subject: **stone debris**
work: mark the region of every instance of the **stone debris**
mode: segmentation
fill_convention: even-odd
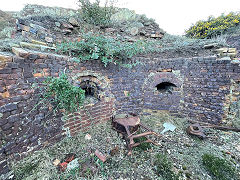
[[[210,49],[218,47],[218,43],[211,43],[213,44],[208,44],[204,45],[204,49]]]
[[[19,57],[27,58],[29,56],[29,52],[28,52],[25,50],[21,48],[19,48],[13,47],[12,50],[13,53]]]
[[[85,136],[85,140],[91,140],[91,135],[90,134],[86,134]]]
[[[220,49],[216,49],[216,51],[218,54],[217,53],[218,57],[222,58],[220,57],[230,57],[232,59],[236,57],[237,53],[237,49],[235,48],[218,48]]]
[[[97,151],[96,149],[95,154],[102,162],[105,162],[107,158],[106,157],[106,156],[102,154],[98,149]]]
[[[71,17],[69,19],[69,23],[73,26],[79,27],[81,25],[79,23],[75,18]]]
[[[59,159],[55,159],[53,162],[54,167],[55,166],[58,166],[60,164],[60,160]]]

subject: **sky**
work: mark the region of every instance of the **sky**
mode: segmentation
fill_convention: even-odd
[[[240,0],[230,0],[226,1],[220,0],[118,0],[118,7],[125,7],[135,11],[140,14],[146,14],[147,17],[155,19],[159,26],[168,33],[178,35],[183,35],[186,29],[188,29],[191,25],[195,23],[199,20],[205,20],[211,15],[217,17],[223,13],[236,12],[240,12]],[[0,0],[1,2],[0,9],[4,11],[18,11],[22,9],[26,4],[38,4],[48,6],[56,6],[77,9],[77,0]]]

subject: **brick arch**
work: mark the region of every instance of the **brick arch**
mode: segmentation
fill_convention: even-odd
[[[99,73],[94,72],[90,71],[83,71],[85,72],[78,73],[75,75],[74,75],[72,79],[73,79],[75,85],[77,85],[85,81],[89,81],[95,84],[96,84],[97,88],[99,91],[99,95],[101,100],[105,98],[112,98],[114,97],[111,92],[110,89],[110,79],[109,81],[108,77],[104,76]]]
[[[168,82],[173,84],[177,86],[179,88],[181,87],[182,83],[178,78],[176,75],[171,72],[161,72],[157,73],[153,76],[149,78],[150,86],[151,87],[155,87],[159,84],[164,82]]]
[[[144,92],[143,101],[144,103],[143,108],[146,109],[159,110],[178,111],[180,103],[181,96],[182,82],[173,72],[157,72],[155,73],[150,73],[148,77],[146,78],[142,87],[142,91]],[[171,92],[167,91],[162,92],[157,90],[157,85],[161,84],[162,83],[168,83],[172,84],[177,87],[172,91]]]
[[[78,132],[90,127],[95,124],[105,121],[110,120],[110,119],[115,112],[115,99],[113,95],[111,94],[109,86],[109,82],[108,78],[100,74],[90,71],[86,71],[84,72],[78,73],[72,76],[73,82],[76,86],[77,85],[86,81],[90,81],[90,82],[95,84],[99,92],[98,93],[99,99],[98,101],[94,103],[86,104],[77,112],[72,113],[67,116],[67,120],[64,125],[63,131],[66,135],[71,136],[73,136],[78,133]]]

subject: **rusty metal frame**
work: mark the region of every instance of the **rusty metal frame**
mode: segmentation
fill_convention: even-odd
[[[151,143],[155,145],[159,145],[159,144],[151,140],[147,137],[145,136],[152,135],[161,136],[144,125],[140,122],[140,118],[138,116],[128,117],[128,115],[124,118],[118,118],[112,117],[112,125],[115,130],[122,134],[125,140],[126,140],[128,151],[128,155],[131,155],[132,153],[132,148],[138,146],[142,143]],[[146,141],[140,142],[135,143],[134,140],[135,139],[140,137],[146,137],[147,139]],[[145,132],[138,134],[137,134],[140,128],[141,128],[146,131]]]

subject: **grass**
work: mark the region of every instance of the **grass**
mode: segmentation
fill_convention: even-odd
[[[173,167],[173,166],[172,162],[168,159],[166,154],[160,154],[160,153],[156,155],[156,159],[154,163],[156,167],[157,174],[162,176],[164,179],[169,180],[177,180],[179,179],[178,175],[175,174],[172,169]]]
[[[215,178],[215,179],[222,180],[230,180],[228,179],[237,180],[237,179],[239,180],[239,178],[237,178],[236,170],[235,169],[230,162],[224,159],[218,157],[212,154],[204,154],[202,157],[203,164],[206,168]]]
[[[239,133],[225,134],[221,131],[211,130],[218,138],[215,140],[210,139],[202,141],[197,141],[188,136],[185,131],[186,125],[186,119],[172,117],[165,113],[160,112],[147,116],[141,116],[141,122],[159,133],[163,130],[163,122],[170,122],[177,126],[174,132],[167,132],[164,137],[160,138],[154,136],[150,136],[151,139],[160,144],[159,146],[151,145],[151,148],[144,150],[138,150],[134,147],[132,156],[127,156],[127,150],[125,142],[118,133],[111,128],[111,122],[102,123],[90,128],[87,132],[80,132],[77,136],[70,138],[66,138],[52,146],[36,152],[30,155],[18,162],[13,162],[12,167],[15,173],[24,166],[32,162],[39,164],[30,173],[26,173],[22,179],[83,179],[83,177],[89,179],[106,179],[110,178],[115,179],[165,179],[169,178],[176,179],[179,175],[179,179],[183,179],[189,177],[192,179],[209,180],[213,179],[212,174],[202,165],[202,155],[210,152],[233,163],[234,168],[239,167],[239,163],[240,157],[238,152],[235,147],[238,142],[240,137]],[[75,153],[79,161],[80,166],[77,170],[59,173],[57,169],[52,163],[55,158],[60,159],[64,158],[67,153]],[[104,164],[94,156],[94,151],[97,149],[107,156],[107,160]],[[120,151],[116,154],[110,156],[110,151],[116,147],[117,145]],[[92,136],[92,140],[85,140],[84,136],[88,133]],[[234,159],[230,156],[222,152],[229,150],[235,157]]]
[[[18,167],[18,169],[16,169],[15,174],[15,176],[16,180],[20,180],[25,178],[34,173],[34,170],[36,170],[38,166],[38,162],[33,163],[31,162],[24,164],[23,165]]]

